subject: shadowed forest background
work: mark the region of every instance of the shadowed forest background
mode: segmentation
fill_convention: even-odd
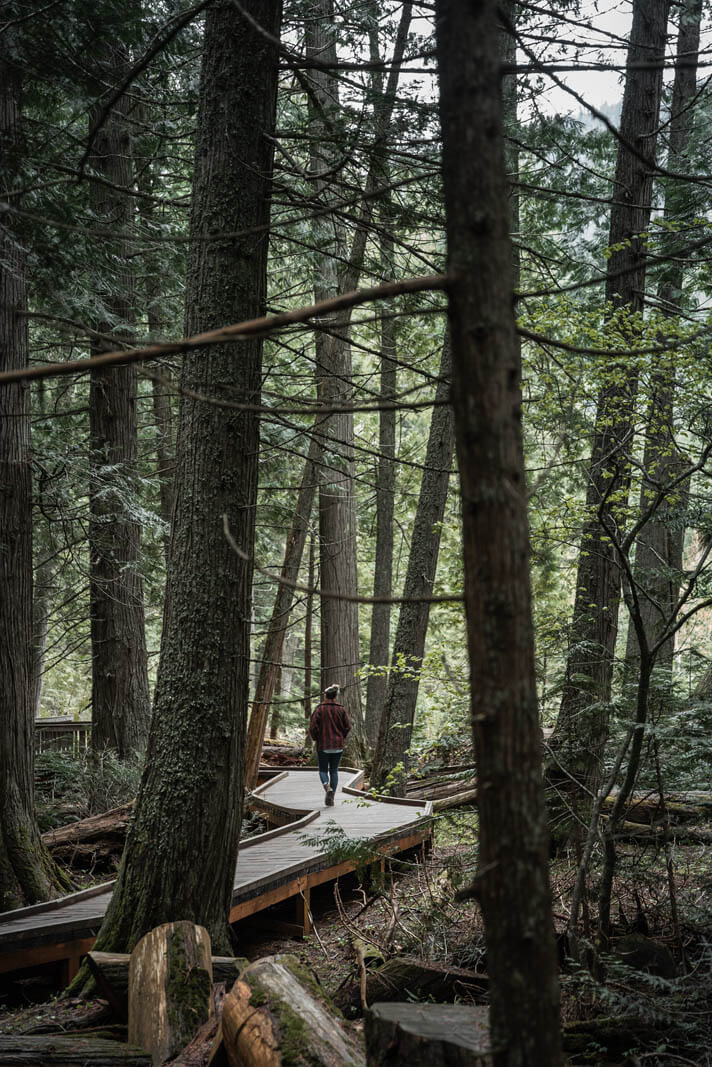
[[[0,906],[4,911],[50,898],[119,868],[117,888],[96,945],[123,953],[159,923],[187,918],[208,928],[216,952],[233,951],[226,916],[245,804],[262,760],[314,762],[306,726],[324,688],[338,682],[353,725],[344,762],[364,768],[375,793],[441,799],[432,864],[441,896],[413,906],[427,933],[386,951],[487,970],[495,1064],[562,1063],[559,1017],[571,1063],[709,1063],[712,662],[712,371],[710,367],[710,9],[706,0],[634,0],[607,10],[582,2],[380,3],[375,0],[214,0],[178,10],[161,2],[12,2],[0,4],[0,711]],[[41,833],[137,798],[128,838],[82,861],[48,851]],[[91,720],[87,749],[35,752],[43,719]]]

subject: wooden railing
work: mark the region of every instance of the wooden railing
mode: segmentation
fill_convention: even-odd
[[[35,720],[35,751],[39,753],[47,751],[68,752],[77,755],[86,750],[89,744],[91,728],[91,720],[77,720],[60,717],[44,718]]]

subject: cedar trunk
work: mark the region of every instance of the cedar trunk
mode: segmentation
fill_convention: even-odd
[[[238,406],[260,403],[262,341],[253,337],[237,346],[223,345],[189,355],[184,360],[177,457],[176,502],[160,663],[146,766],[114,894],[96,948],[129,951],[146,931],[164,922],[185,918],[206,927],[217,953],[228,948],[228,914],[232,895],[244,792],[244,752],[249,676],[252,565],[231,550],[223,531],[223,515],[237,544],[252,559],[259,438],[257,415]],[[186,323],[187,334],[264,314],[272,149],[277,79],[277,49],[224,0],[207,9],[196,148]],[[251,16],[274,37],[280,34],[281,6],[274,0],[252,3]],[[210,404],[210,398],[237,402],[238,407]],[[247,229],[249,236],[220,238]]]
[[[110,748],[123,760],[145,748],[150,720],[150,695],[148,677],[142,577],[140,571],[140,528],[137,520],[137,373],[134,365],[92,371],[90,382],[89,414],[91,455],[89,544],[90,548],[90,608],[92,663],[92,747],[97,753]],[[133,181],[128,97],[119,100],[95,137],[90,160],[92,169],[106,181],[90,182],[90,209],[104,231],[109,228],[117,234],[115,240],[101,238],[97,257],[98,293],[102,306],[102,320],[96,323],[97,331],[117,334],[130,345],[135,321],[133,265],[130,258],[133,221],[132,199],[128,193]],[[118,76],[126,61],[107,50],[106,76]],[[94,341],[92,356],[113,347],[109,341]],[[101,105],[94,108],[94,120],[99,116]]]
[[[266,638],[253,700],[248,729],[245,761],[246,771],[246,787],[249,791],[256,786],[268,714],[273,697],[294,595],[294,584],[298,576],[309,527],[315,492],[322,446],[319,437],[314,435],[311,440],[291,527],[287,537],[281,575],[284,580],[278,587]]]
[[[436,20],[449,274],[454,275],[449,294],[456,446],[461,479],[467,632],[471,674],[471,717],[478,764],[479,852],[475,891],[483,909],[491,990],[491,1033],[494,1065],[559,1065],[562,1060],[559,1020],[559,994],[548,876],[548,851],[541,771],[541,745],[536,692],[529,570],[529,540],[521,425],[520,359],[513,309],[512,261],[503,142],[496,2],[488,0],[462,5],[453,0],[438,0]]]
[[[407,754],[410,744],[431,605],[427,600],[410,598],[425,598],[432,594],[437,568],[442,522],[446,505],[454,441],[454,426],[450,395],[451,356],[450,339],[446,336],[443,346],[440,370],[440,380],[436,391],[425,461],[413,530],[403,595],[406,600],[401,604],[386,695],[381,715],[371,777],[373,784],[379,789],[390,776],[389,789],[396,795],[404,795],[407,776]]]
[[[630,481],[630,462],[637,375],[612,355],[604,372],[606,382],[599,393],[587,482],[586,515],[580,549],[565,684],[557,723],[550,744],[555,757],[548,772],[549,782],[557,786],[557,797],[572,793],[574,782],[582,785],[571,797],[575,808],[587,807],[599,784],[608,728],[613,666],[621,591],[621,576],[618,557],[607,533],[624,522]],[[610,327],[627,349],[639,331],[645,285],[645,250],[640,235],[647,229],[650,218],[653,164],[655,156],[669,0],[635,0],[628,56],[610,226],[609,245],[615,248],[609,257],[605,296]]]
[[[0,875],[0,911],[48,899],[60,883],[59,874],[41,842],[34,811],[34,680],[32,668],[32,495],[30,437],[30,389],[28,383],[14,383],[0,387]],[[22,369],[28,364],[26,261],[22,241],[7,213],[0,224],[0,371]],[[19,178],[23,146],[20,69],[13,54],[14,34],[10,24],[0,36],[0,156],[4,163],[3,197],[8,197]]]

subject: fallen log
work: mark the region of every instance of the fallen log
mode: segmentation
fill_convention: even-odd
[[[673,825],[697,820],[701,821],[708,820],[712,815],[712,802],[675,799],[665,797],[665,812]],[[663,819],[663,811],[658,794],[648,794],[632,797],[626,812],[626,820],[633,823],[650,824]],[[614,805],[616,798],[615,794],[610,794],[603,803],[603,811],[610,810]]]
[[[150,1067],[153,1058],[149,1052],[120,1042],[78,1035],[60,1036],[55,1034],[44,1036],[0,1036],[0,1063],[5,1067]]]
[[[113,809],[46,832],[42,836],[42,841],[50,851],[63,847],[100,841],[114,838],[122,845],[134,806],[134,800]]]
[[[632,1017],[606,1017],[568,1023],[563,1027],[563,1046],[567,1053],[585,1053],[590,1046],[596,1049],[597,1054],[603,1051],[615,1056],[623,1055],[644,1043],[659,1041],[669,1027],[661,1021],[657,1026],[651,1022]]]
[[[409,996],[419,999],[432,998],[437,1001],[454,1001],[455,997],[475,999],[486,996],[489,990],[489,979],[487,975],[437,962],[424,961],[411,956],[398,956],[388,960],[379,967],[366,971],[365,997],[368,1004],[379,1002],[399,1001]],[[358,982],[342,988],[334,999],[339,1007],[357,1008],[362,1000]]]
[[[473,788],[458,793],[448,797],[437,799],[432,802],[432,808],[433,812],[439,812],[462,806],[468,804],[476,804],[478,788]]]
[[[492,1067],[489,1036],[489,1009],[481,1006],[399,1003],[375,1003],[366,1016],[365,1028],[367,1067],[382,1067],[396,1063],[408,1064],[408,1067]]]
[[[294,956],[281,955],[264,958],[249,965],[225,998],[221,1024],[223,1049],[231,1067],[278,1067],[282,1064],[299,1065],[322,1065],[326,1067],[363,1067],[365,1061],[360,1041],[353,1037],[344,1021],[327,1002],[316,981]]]
[[[209,935],[204,928],[187,921],[162,924],[140,940],[131,954],[129,966],[128,1023],[129,1042],[152,1052],[154,1064],[161,1064],[179,1054],[213,1013],[212,984],[213,980]]]
[[[407,799],[435,799],[448,797],[456,794],[466,789],[473,789],[476,780],[471,776],[461,778],[451,779],[436,785],[424,785],[413,788],[408,788],[406,792]]]
[[[100,995],[107,1000],[118,1017],[126,1019],[128,1014],[129,967],[130,954],[109,953],[92,951],[87,956],[87,962],[90,970],[96,981]],[[231,988],[243,969],[247,964],[247,960],[239,958],[211,956],[213,982],[225,984],[226,988]]]
[[[622,821],[616,829],[616,837],[620,840],[639,843],[662,842],[665,836],[665,827],[660,824],[651,825],[630,821]],[[680,825],[669,828],[670,838],[679,844],[707,844],[712,843],[712,830]],[[607,822],[609,816],[601,816],[602,821]]]

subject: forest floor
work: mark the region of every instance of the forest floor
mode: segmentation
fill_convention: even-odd
[[[562,960],[562,1020],[568,1031],[569,1063],[637,1067],[712,1067],[712,854],[704,845],[674,847],[674,884],[678,923],[671,920],[670,885],[663,851],[651,845],[621,845],[613,911],[614,927],[611,954],[601,960],[595,974],[564,959],[565,932],[576,867],[570,855],[553,860],[551,870],[555,926]],[[236,925],[236,954],[252,959],[290,952],[315,973],[323,989],[358,1030],[362,1025],[361,978],[370,980],[386,963],[404,959],[486,975],[487,961],[480,907],[471,899],[457,900],[457,892],[470,883],[476,867],[477,810],[463,807],[436,817],[435,844],[424,860],[422,853],[392,860],[380,884],[364,871],[311,891],[314,931],[301,941],[273,935],[251,923]],[[120,1036],[121,1031],[102,1002],[67,1000],[35,980],[0,989],[0,1033],[36,1033],[83,1029]],[[447,999],[425,995],[405,979],[393,990],[392,1000]],[[462,1003],[483,998],[466,983],[452,986],[450,998]],[[592,870],[587,910],[595,915],[597,871]]]

